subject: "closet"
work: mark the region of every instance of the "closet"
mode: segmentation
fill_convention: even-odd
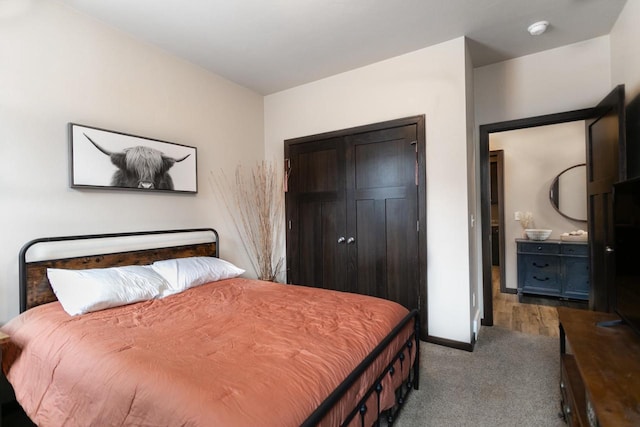
[[[286,214],[287,242],[287,282],[292,283],[371,295],[395,301],[410,309],[424,307],[420,284],[424,277],[420,262],[426,248],[420,242],[426,239],[424,183],[424,115],[285,141],[285,164],[287,172]]]

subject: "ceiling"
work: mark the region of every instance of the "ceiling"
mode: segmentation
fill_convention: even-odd
[[[61,0],[61,2],[147,42],[152,44],[261,94],[269,94],[463,36],[468,38],[473,64],[477,67],[608,34],[627,0],[187,0]],[[530,36],[526,29],[532,23],[543,19],[551,22],[547,32],[540,36]]]

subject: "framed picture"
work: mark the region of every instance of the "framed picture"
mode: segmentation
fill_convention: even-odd
[[[70,184],[72,188],[90,188],[123,189],[140,191],[197,193],[197,157],[196,148],[178,144],[73,123],[69,123],[70,155]]]

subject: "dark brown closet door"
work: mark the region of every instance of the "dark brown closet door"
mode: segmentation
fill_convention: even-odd
[[[346,137],[346,150],[347,172],[346,187],[348,279],[352,291],[393,300],[409,308],[418,308],[417,300],[419,279],[418,264],[418,210],[416,172],[416,126],[411,125],[364,133]]]
[[[338,243],[338,238],[345,235],[346,224],[344,207],[345,165],[342,138],[330,138],[291,146],[288,161],[290,165],[288,191],[286,195],[287,215],[287,252],[288,282],[330,289],[345,290],[346,268],[344,261],[346,254],[346,241]]]
[[[339,136],[331,137],[321,135],[286,141],[285,153],[290,169],[286,199],[287,209],[287,254],[288,282],[298,284],[359,293],[394,300],[409,308],[419,308],[420,281],[419,254],[417,161],[416,146],[418,125],[410,124],[359,130],[352,133],[341,131]]]

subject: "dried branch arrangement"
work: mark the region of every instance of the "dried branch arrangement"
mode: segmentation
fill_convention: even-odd
[[[533,214],[530,212],[523,212],[521,215],[520,220],[520,224],[523,229],[528,229],[533,227]]]
[[[282,235],[284,199],[283,179],[275,162],[263,161],[258,163],[251,169],[247,170],[240,165],[236,168],[235,179],[229,179],[222,171],[219,176],[212,172],[210,177],[213,188],[217,188],[228,210],[248,254],[253,267],[259,279],[264,280],[275,281],[283,265],[283,257],[277,257],[278,241]]]

